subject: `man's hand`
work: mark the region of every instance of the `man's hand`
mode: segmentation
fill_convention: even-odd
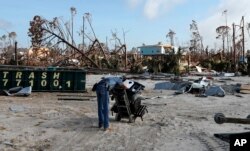
[[[124,89],[128,89],[125,85],[122,85],[120,86]]]

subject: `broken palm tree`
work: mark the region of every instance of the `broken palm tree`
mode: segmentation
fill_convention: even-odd
[[[83,46],[81,49],[77,47],[73,39],[72,33],[71,33],[67,24],[63,22],[60,18],[54,18],[51,22],[39,16],[35,16],[30,23],[29,35],[31,38],[34,54],[37,54],[41,48],[49,49],[49,51],[55,52],[46,54],[46,59],[50,61],[40,63],[42,58],[37,58],[37,55],[30,56],[30,60],[29,64],[36,64],[42,63],[40,65],[64,66],[72,62],[72,64],[77,63],[78,66],[91,68],[106,69],[126,70],[127,66],[127,58],[126,45],[121,43],[120,38],[115,37],[119,42],[120,46],[115,47],[115,49],[111,52],[105,44],[100,42],[95,35],[93,28],[88,18],[88,21],[94,36],[94,40],[84,33],[89,40],[92,44],[88,47],[87,51]],[[69,42],[69,39],[72,39],[72,42]],[[51,55],[55,53],[57,55]]]

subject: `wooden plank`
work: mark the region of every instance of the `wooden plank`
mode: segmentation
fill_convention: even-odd
[[[80,98],[58,98],[58,100],[69,101],[92,101],[90,99]]]
[[[97,96],[86,95],[72,94],[59,94],[56,96],[65,97],[92,97],[92,98]]]
[[[250,90],[250,85],[248,84],[243,84],[245,85],[241,85],[240,89],[243,90]]]
[[[250,94],[250,90],[240,90],[240,93],[245,94]]]

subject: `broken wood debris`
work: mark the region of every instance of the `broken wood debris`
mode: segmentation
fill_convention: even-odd
[[[94,98],[97,96],[87,95],[83,95],[79,94],[81,95],[77,94],[58,94],[57,97],[58,95],[58,100],[69,101],[90,101]]]
[[[143,103],[143,105],[152,106],[166,106],[168,104],[166,103]]]
[[[83,98],[58,98],[58,100],[71,101],[91,101],[91,99]]]
[[[85,96],[87,95],[82,95],[68,94],[60,94],[56,95],[61,97],[62,96],[64,96],[68,97],[66,96],[71,97],[97,97],[95,96],[90,96],[92,95]]]

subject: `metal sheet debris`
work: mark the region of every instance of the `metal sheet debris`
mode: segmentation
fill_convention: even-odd
[[[211,86],[205,91],[205,95],[209,96],[213,96],[224,97],[225,95],[225,91],[219,86]]]
[[[29,96],[30,95],[32,91],[32,87],[31,86],[27,87],[23,87],[25,88],[19,87],[12,88],[7,91],[8,90],[3,90],[4,93],[8,96]]]

